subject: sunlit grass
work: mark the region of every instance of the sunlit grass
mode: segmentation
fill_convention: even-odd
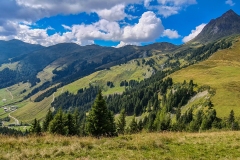
[[[217,132],[195,133],[172,133],[168,132],[164,133],[145,133],[130,135],[126,135],[113,138],[103,138],[97,139],[89,137],[67,137],[52,135],[48,135],[37,137],[32,136],[28,137],[20,137],[16,138],[12,137],[0,136],[0,140],[1,144],[0,151],[1,152],[0,159],[75,159],[183,159],[212,159],[210,160],[219,159],[237,159],[240,155],[240,147],[239,143],[240,139],[240,132],[234,132],[231,131],[227,132]]]

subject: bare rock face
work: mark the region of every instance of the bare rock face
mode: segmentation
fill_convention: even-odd
[[[238,34],[240,34],[240,16],[233,11],[234,10],[229,10],[220,17],[212,20],[206,25],[202,31],[193,41],[195,41],[203,43],[211,42],[224,37],[233,35]]]

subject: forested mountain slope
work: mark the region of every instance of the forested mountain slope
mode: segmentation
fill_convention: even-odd
[[[240,115],[240,111],[239,107],[240,101],[240,89],[239,91],[240,85],[240,39],[239,37],[234,40],[235,42],[233,46],[228,49],[220,50],[214,54],[207,60],[193,65],[178,71],[169,76],[176,82],[181,82],[187,79],[191,79],[195,82],[200,85],[207,85],[215,89],[216,93],[211,99],[215,109],[217,110],[217,114],[222,117],[226,117],[232,109],[235,111],[236,115]]]

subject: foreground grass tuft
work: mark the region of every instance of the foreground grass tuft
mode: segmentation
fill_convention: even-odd
[[[168,132],[164,133],[145,133],[121,136],[113,138],[105,138],[97,139],[90,137],[68,137],[49,135],[38,137],[20,137],[16,138],[12,137],[0,136],[0,153],[1,151],[0,159],[75,159],[236,159],[240,157],[240,132],[227,131],[229,132],[184,133],[172,133]]]

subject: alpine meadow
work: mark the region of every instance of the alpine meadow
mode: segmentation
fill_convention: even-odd
[[[78,1],[74,0],[70,2],[13,0],[0,2],[0,156],[2,160],[20,159],[138,159],[240,159],[240,16],[239,3],[235,0],[221,0],[217,2],[211,2],[195,0],[129,0],[104,2],[95,0]]]

